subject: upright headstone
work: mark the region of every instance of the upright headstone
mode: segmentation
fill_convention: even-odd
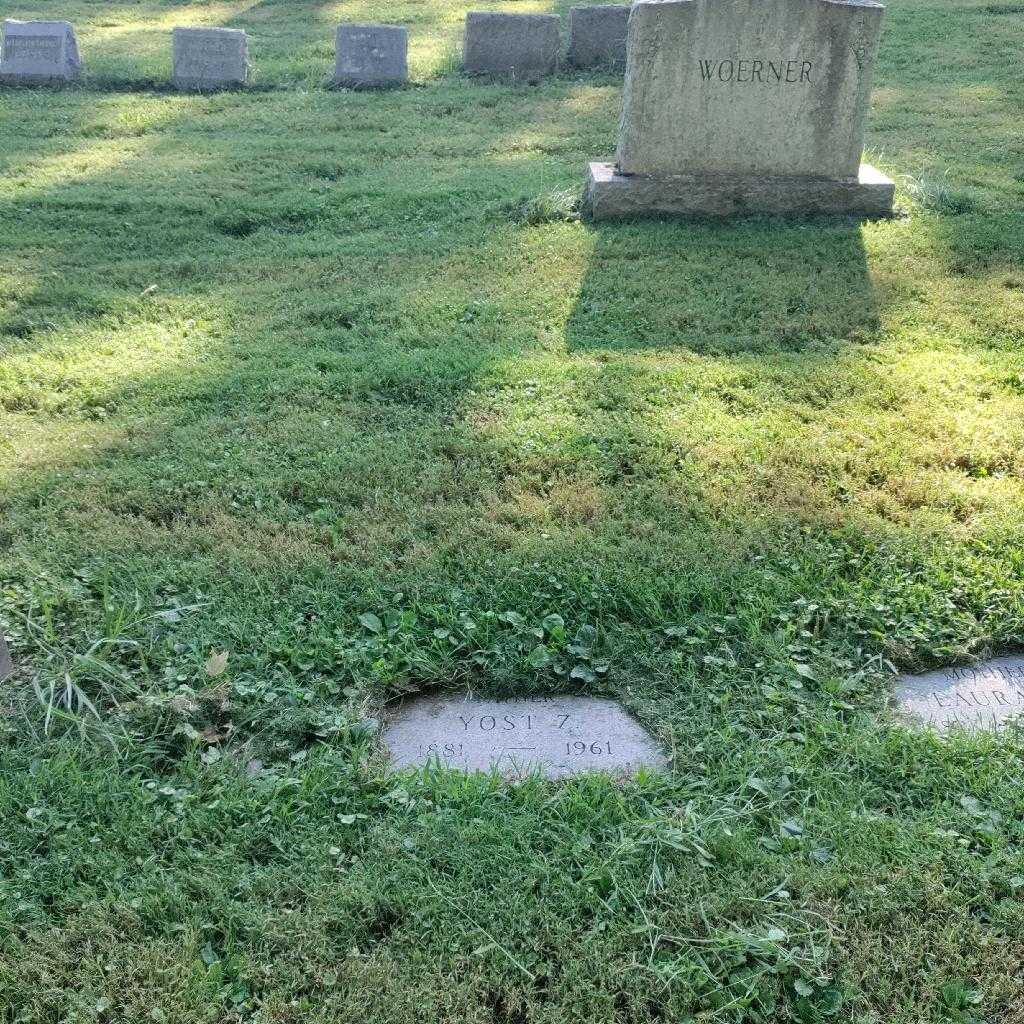
[[[403,26],[367,24],[343,24],[338,27],[336,35],[336,60],[333,85],[357,88],[390,87],[405,84],[408,78],[407,56],[408,48],[408,31]]]
[[[82,66],[73,27],[70,23],[62,21],[32,21],[28,22],[6,19],[2,26],[2,45],[0,49],[0,82],[7,84],[49,84],[76,80],[80,75]]]
[[[0,682],[13,672],[13,665],[4,636],[0,632]]]
[[[632,6],[629,22],[625,84],[616,165],[591,164],[588,201],[596,219],[652,212],[719,216],[745,212],[890,214],[895,185],[861,160],[864,129],[884,7],[871,0],[640,0]]]
[[[579,68],[587,68],[603,66],[623,67],[626,59],[627,27],[630,7],[622,5],[572,7],[569,14],[570,38],[567,57],[570,64]]]
[[[177,27],[173,29],[173,83],[177,89],[202,90],[244,85],[248,76],[248,45],[246,32],[238,29]]]
[[[555,73],[560,45],[559,18],[555,15],[531,14],[510,14],[494,12],[468,12],[465,19],[464,62],[467,73],[530,81]]]

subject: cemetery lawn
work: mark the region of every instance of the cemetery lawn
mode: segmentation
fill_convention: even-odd
[[[337,21],[382,18],[372,3],[12,0],[4,14],[73,21],[90,76],[76,89],[0,89],[0,618],[18,668],[0,687],[0,1020],[7,1022],[477,1022],[1024,1021],[1024,776],[1019,735],[937,738],[900,728],[887,706],[893,675],[1020,649],[1024,635],[1024,258],[1023,15],[1010,2],[891,0],[868,133],[869,161],[898,179],[900,216],[887,222],[590,225],[575,215],[586,161],[612,157],[621,90],[616,75],[566,74],[533,87],[469,83],[456,70],[460,24],[469,0],[390,0],[386,18],[410,25],[412,87],[384,94],[325,91]],[[619,697],[672,753],[671,769],[619,786],[599,778],[509,787],[488,778],[389,775],[374,739],[375,723],[396,695],[439,690],[496,695],[588,693]],[[168,91],[170,27],[190,23],[247,28],[256,69],[251,90],[193,97]],[[529,0],[502,9],[568,12],[569,1]]]

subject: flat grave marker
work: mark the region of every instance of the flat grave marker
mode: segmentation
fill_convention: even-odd
[[[343,24],[338,26],[336,37],[336,60],[333,85],[358,88],[399,86],[406,83],[408,78],[407,56],[408,48],[408,31],[404,26],[369,24]]]
[[[897,710],[907,719],[945,733],[957,730],[998,732],[1005,728],[1015,716],[1024,715],[1024,656],[1011,656],[993,659],[974,666],[951,667],[916,675],[902,675],[897,681],[895,696]]]
[[[6,18],[2,25],[2,46],[0,50],[0,84],[47,84],[72,81],[79,79],[82,65],[73,26],[66,21],[21,21]]]
[[[640,766],[663,767],[667,761],[658,744],[617,702],[602,698],[570,696],[566,697],[495,701],[467,698],[421,697],[404,703],[386,725],[382,739],[396,768],[420,767],[433,762],[467,772],[496,770],[509,779],[520,779],[537,770],[549,779],[559,779],[591,771],[603,771],[619,777],[629,776]]]
[[[869,0],[637,0],[629,16],[626,71],[616,164],[591,163],[587,200],[594,218],[670,213],[703,216],[725,216],[741,213],[851,213],[881,216],[891,213],[894,183],[861,161],[864,131],[884,7]]]
[[[0,682],[13,672],[13,663],[3,634],[0,634]]]
[[[238,29],[176,27],[172,32],[173,66],[173,83],[176,88],[186,90],[214,89],[244,85],[248,77],[248,44],[246,32]]]
[[[621,68],[625,67],[627,30],[630,7],[625,5],[576,6],[570,9],[569,17],[570,37],[567,58],[569,65],[580,68],[608,66]]]
[[[532,81],[551,74],[556,70],[560,46],[559,19],[556,15],[532,14],[509,14],[497,12],[470,12],[466,14],[464,30],[464,63],[467,73],[525,81]]]

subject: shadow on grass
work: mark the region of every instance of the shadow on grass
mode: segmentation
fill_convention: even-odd
[[[915,384],[908,371],[873,362],[889,297],[873,285],[860,227],[847,222],[521,226],[496,213],[505,197],[572,185],[614,117],[603,106],[595,112],[601,128],[578,136],[579,82],[556,80],[537,90],[455,86],[386,96],[280,97],[251,103],[236,95],[182,101],[174,117],[146,127],[142,142],[115,162],[77,168],[73,160],[53,184],[29,184],[0,203],[0,220],[19,225],[18,256],[31,283],[14,293],[17,309],[7,315],[5,407],[25,430],[53,435],[32,469],[16,472],[4,508],[50,541],[42,545],[62,573],[76,560],[126,567],[123,580],[152,589],[169,579],[217,592],[255,631],[232,642],[250,649],[263,627],[251,623],[255,607],[270,624],[278,614],[269,593],[295,610],[327,576],[334,593],[325,606],[340,622],[385,600],[387,591],[427,589],[442,582],[474,590],[480,601],[539,613],[558,602],[582,615],[589,605],[582,583],[577,594],[557,593],[525,565],[604,581],[603,613],[648,629],[713,606],[724,614],[751,587],[753,550],[785,551],[803,529],[885,530],[874,503],[901,453],[852,458],[820,441],[844,411],[895,426]],[[105,132],[88,100],[80,98],[76,125],[48,125],[71,134]],[[133,129],[123,110],[110,138]],[[240,598],[228,593],[223,582],[225,561]],[[37,143],[27,132],[17,143],[25,154]],[[901,445],[913,443],[912,431],[900,431]]]
[[[860,225],[847,219],[800,223],[753,220],[714,224],[628,224],[594,227],[596,238],[579,295],[566,329],[570,350],[685,348],[708,356],[747,351],[797,351],[811,344],[846,342],[864,343],[876,340],[880,331],[879,298],[871,281]]]

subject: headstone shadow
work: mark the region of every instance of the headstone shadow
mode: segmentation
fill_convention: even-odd
[[[565,330],[569,350],[603,349],[620,350],[680,348],[711,355],[733,352],[791,352],[824,345],[873,343],[880,331],[880,300],[870,275],[860,224],[847,220],[789,224],[771,219],[729,223],[644,223],[594,226],[595,241],[575,305]]]

